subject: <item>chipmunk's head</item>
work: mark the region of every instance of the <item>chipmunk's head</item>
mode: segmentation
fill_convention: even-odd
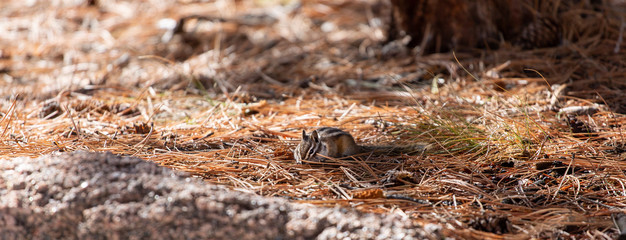
[[[297,163],[302,163],[303,160],[311,160],[320,150],[320,138],[319,133],[315,130],[308,136],[304,130],[302,132],[302,137],[300,142],[294,150],[294,157]]]

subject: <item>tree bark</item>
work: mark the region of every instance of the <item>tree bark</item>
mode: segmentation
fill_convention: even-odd
[[[421,46],[424,53],[443,52],[453,50],[457,51],[469,48],[497,48],[503,39],[516,43],[523,43],[529,39],[520,39],[524,36],[536,36],[532,33],[527,33],[526,27],[538,22],[531,30],[546,31],[543,27],[543,23],[553,24],[555,21],[543,20],[546,16],[541,15],[533,6],[534,0],[391,0],[392,5],[391,24],[388,34],[390,40],[398,39],[406,35],[411,36],[410,47]],[[551,35],[544,40],[543,45],[555,45]],[[558,26],[550,26],[556,34],[560,34]]]

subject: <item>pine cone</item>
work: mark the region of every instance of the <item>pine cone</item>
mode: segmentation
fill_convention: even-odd
[[[555,19],[547,17],[537,17],[534,21],[529,24],[523,29],[519,38],[516,44],[520,46],[524,49],[529,49],[551,47],[559,45],[561,42],[561,33],[562,29],[560,25]]]
[[[492,214],[488,214],[485,216],[479,216],[474,218],[469,221],[468,226],[476,230],[493,233],[500,234],[504,234],[512,232],[511,228],[511,224],[507,216],[497,216]]]

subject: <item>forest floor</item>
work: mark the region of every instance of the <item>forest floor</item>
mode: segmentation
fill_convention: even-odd
[[[626,207],[626,45],[621,42],[624,14],[609,8],[573,11],[568,17],[582,19],[565,30],[563,44],[553,48],[525,50],[505,44],[497,50],[479,50],[425,55],[403,46],[402,41],[385,42],[390,5],[384,1],[274,1],[270,0],[214,1],[21,1],[13,0],[0,2],[0,95],[0,156],[6,158],[22,156],[35,157],[56,152],[91,151],[130,155],[193,174],[210,183],[228,186],[235,190],[322,206],[341,206],[367,212],[405,215],[416,222],[442,224],[450,234],[467,238],[614,238],[617,234],[610,217]],[[405,145],[424,142],[432,146],[424,154],[395,156],[377,155],[315,163],[296,164],[292,152],[304,129],[308,132],[324,125],[349,131],[362,145]]]

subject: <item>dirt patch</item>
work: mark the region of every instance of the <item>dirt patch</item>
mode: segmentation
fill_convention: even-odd
[[[0,163],[0,238],[5,239],[229,239],[341,239],[348,237],[354,239],[374,239],[441,238],[438,232],[439,227],[431,225],[428,231],[404,217],[397,215],[368,214],[341,208],[321,208],[305,204],[294,204],[280,198],[270,198],[229,190],[224,187],[208,184],[197,178],[187,177],[171,170],[137,158],[117,156],[109,153],[78,152],[53,156],[44,156],[36,159],[26,158],[3,159]]]

